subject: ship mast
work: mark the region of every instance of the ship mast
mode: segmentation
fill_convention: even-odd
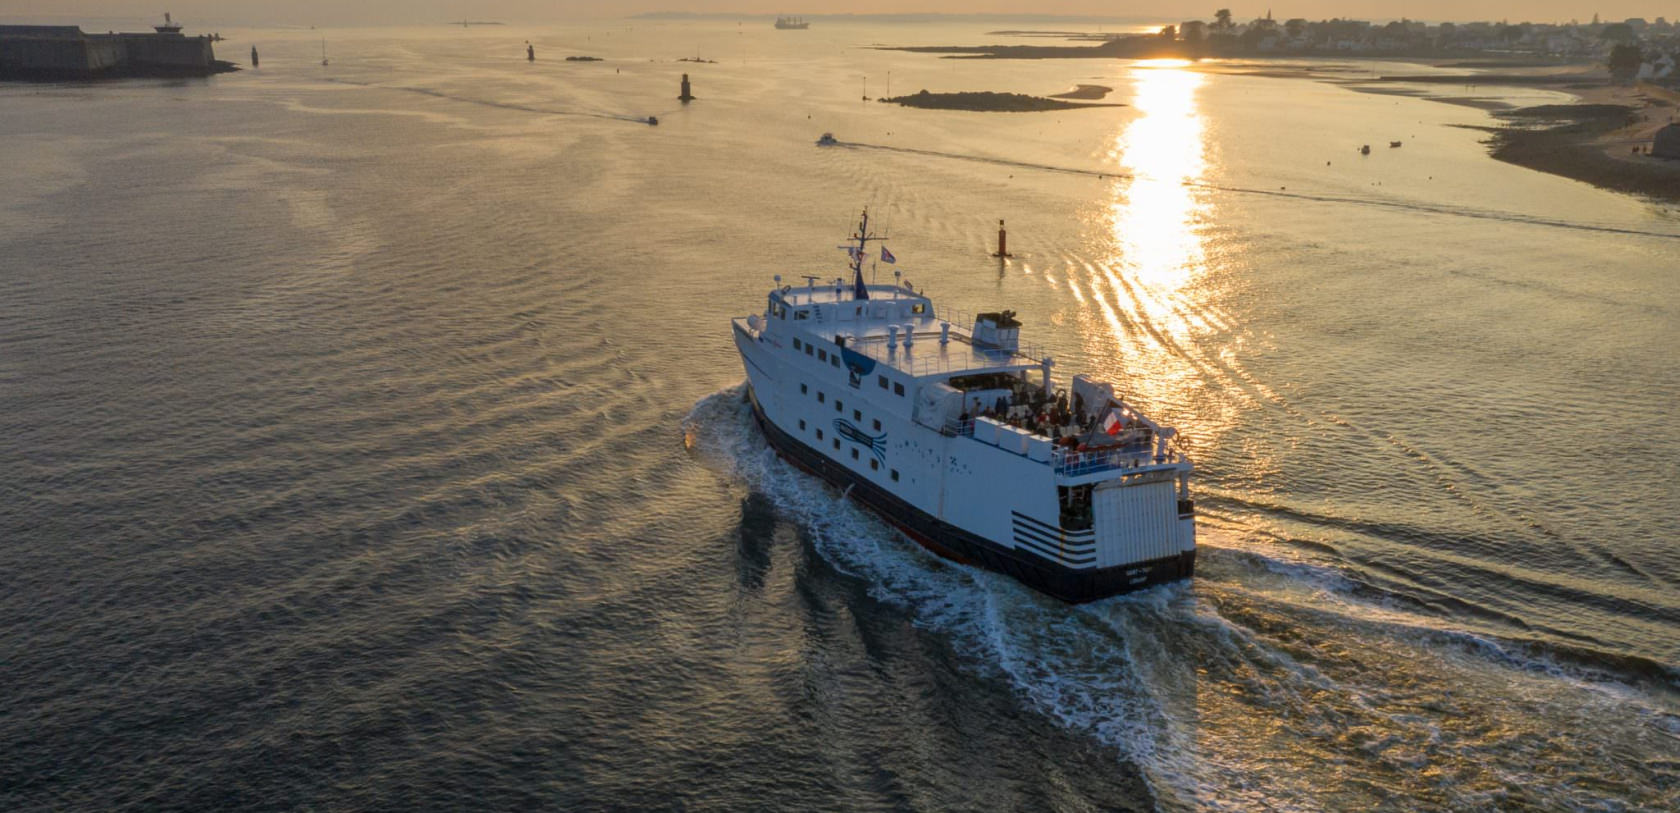
[[[851,250],[851,269],[854,273],[854,299],[868,299],[869,295],[861,274],[861,268],[869,241],[878,241],[887,239],[869,232],[868,224],[869,220],[867,208],[862,213],[859,229],[852,237],[857,241],[857,246]]]

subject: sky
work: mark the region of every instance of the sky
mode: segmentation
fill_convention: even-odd
[[[0,22],[57,20],[72,23],[81,18],[149,20],[167,10],[191,25],[334,25],[425,24],[466,18],[547,25],[590,19],[617,18],[650,11],[815,15],[839,13],[972,13],[1074,15],[1169,21],[1212,18],[1215,8],[1229,7],[1238,21],[1263,16],[1269,7],[1264,1],[1222,0],[1223,5],[1185,0],[852,0],[843,3],[815,0],[0,0]],[[1384,21],[1403,17],[1431,21],[1497,20],[1547,22],[1588,21],[1596,13],[1607,21],[1633,17],[1680,19],[1680,0],[1323,0],[1278,0],[1270,8],[1276,17],[1345,18]]]

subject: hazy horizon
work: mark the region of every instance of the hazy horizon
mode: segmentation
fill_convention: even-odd
[[[711,0],[677,5],[665,0],[631,0],[625,4],[600,0],[481,0],[467,4],[457,0],[374,0],[352,6],[327,0],[301,0],[281,6],[256,0],[194,0],[160,3],[119,0],[0,0],[0,21],[29,21],[94,19],[147,21],[168,11],[190,25],[415,25],[466,19],[532,24],[552,24],[586,20],[616,19],[657,12],[747,15],[800,14],[808,17],[893,14],[998,15],[1045,19],[1064,17],[1140,22],[1211,19],[1217,8],[1230,8],[1236,21],[1245,21],[1271,13],[1279,19],[1302,17],[1315,20],[1337,17],[1378,21],[1405,18],[1430,21],[1588,22],[1597,13],[1605,22],[1633,18],[1680,17],[1680,7],[1644,0],[1629,0],[1596,6],[1551,0],[1534,3],[1428,0],[1363,0],[1354,3],[1313,0],[1265,5],[1172,2],[1117,5],[1090,0],[1052,0],[1025,11],[1020,3],[1003,0],[968,2],[925,0],[914,5],[868,0],[837,10],[833,4],[807,0]]]

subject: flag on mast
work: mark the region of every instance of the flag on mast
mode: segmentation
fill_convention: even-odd
[[[880,261],[892,264],[896,264],[896,259],[884,244],[881,248],[881,254]]]

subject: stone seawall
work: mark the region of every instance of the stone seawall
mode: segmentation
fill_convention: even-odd
[[[231,64],[215,60],[212,41],[207,37],[187,37],[176,34],[153,34],[133,33],[88,35],[75,27],[23,26],[0,26],[0,79],[53,80],[158,76],[202,76],[236,69]]]

